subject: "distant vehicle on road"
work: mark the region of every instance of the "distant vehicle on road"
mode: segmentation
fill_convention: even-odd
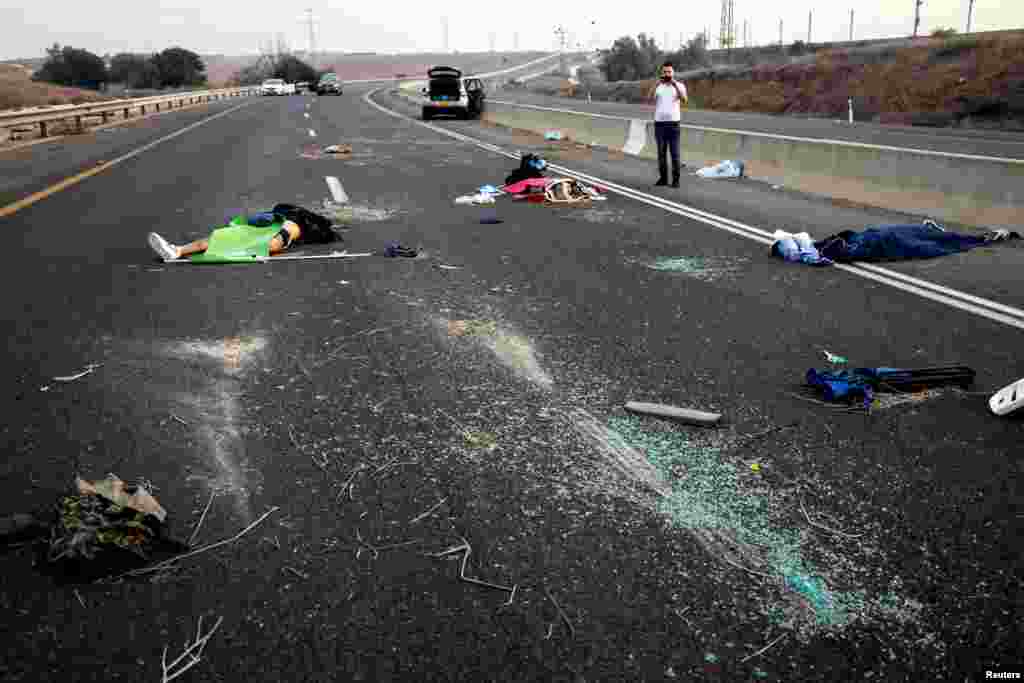
[[[261,86],[261,95],[292,95],[297,93],[295,84],[288,84],[282,79],[266,79]]]
[[[325,95],[329,94],[338,95],[342,95],[343,91],[341,82],[336,73],[329,73],[322,76],[316,87],[316,91],[317,95]]]
[[[306,92],[310,90],[310,83],[306,82],[297,82],[295,85],[297,93],[301,93]]]
[[[422,90],[426,100],[422,108],[422,120],[429,120],[440,114],[449,114],[461,118],[479,118],[483,112],[486,96],[484,85],[481,79],[473,77],[463,77],[462,72],[456,68],[444,66],[437,66],[428,70],[428,87]]]

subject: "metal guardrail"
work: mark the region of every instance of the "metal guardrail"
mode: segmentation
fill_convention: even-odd
[[[163,105],[172,110],[176,102],[181,109],[187,101],[190,104],[227,98],[251,95],[260,91],[258,87],[244,87],[202,91],[186,92],[141,98],[116,100],[27,112],[0,112],[0,128],[16,129],[27,126],[39,126],[41,137],[45,138],[48,134],[47,125],[53,122],[74,119],[78,130],[83,130],[83,119],[90,117],[102,117],[104,124],[114,112],[122,111],[126,120],[130,115],[130,111],[139,110],[141,115],[145,115],[147,107],[153,107],[158,113]]]

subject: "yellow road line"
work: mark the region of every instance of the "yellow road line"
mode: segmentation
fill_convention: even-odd
[[[105,161],[94,167],[67,178],[49,187],[0,208],[0,218],[7,217],[48,197],[81,182],[86,179],[140,154],[164,142],[177,137],[199,126],[231,113],[243,107],[248,106],[252,102],[247,102],[201,120],[166,136],[160,138],[110,161]]]

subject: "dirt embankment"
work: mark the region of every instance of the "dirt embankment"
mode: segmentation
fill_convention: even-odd
[[[0,64],[0,110],[47,105],[56,105],[77,104],[108,99],[104,94],[88,90],[31,81],[32,70],[21,65]]]
[[[834,117],[847,117],[848,99],[852,97],[857,120],[920,125],[957,125],[998,126],[1024,129],[1024,34],[1005,34],[991,37],[963,37],[917,46],[880,46],[826,51],[803,63],[706,70],[684,75],[693,106],[712,110]],[[590,84],[594,99],[640,103],[651,81]],[[563,86],[561,94],[585,99],[586,86]]]

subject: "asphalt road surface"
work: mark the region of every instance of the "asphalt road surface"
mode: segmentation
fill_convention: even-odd
[[[627,188],[764,229],[827,231],[912,218],[807,197],[749,182],[684,180],[681,190],[653,189],[649,163],[523,137],[473,122],[440,121],[432,128],[384,114],[352,87],[342,98],[257,98],[164,117],[0,156],[0,208],[201,121],[199,125],[1,218],[8,244],[0,280],[9,300],[0,324],[7,341],[2,514],[45,510],[70,489],[75,475],[151,481],[176,536],[188,539],[216,493],[195,539],[197,547],[250,530],[231,544],[181,560],[172,571],[120,583],[60,584],[34,570],[30,546],[0,554],[4,681],[160,680],[162,650],[176,658],[203,616],[204,629],[224,618],[185,681],[336,681],[984,680],[986,671],[1020,671],[1021,419],[991,416],[985,393],[1023,375],[1019,327],[844,270],[807,268],[772,260],[765,245],[651,201],[615,194],[591,206],[556,207],[498,200],[499,225],[481,225],[481,208],[454,205],[452,198],[501,181],[516,163],[498,151],[540,150],[552,161]],[[178,243],[204,235],[228,216],[290,200],[315,208],[328,194],[324,176],[339,177],[350,199],[343,245],[353,252],[378,252],[390,240],[417,247],[421,255],[202,267],[156,263],[144,240],[151,229]],[[891,396],[868,414],[813,402],[799,388],[808,367],[825,367],[823,349],[847,357],[855,366],[969,364],[979,373],[973,391]],[[1021,249],[1007,244],[930,262],[895,264],[893,270],[1020,308]],[[723,413],[722,425],[708,430],[625,415],[626,400],[659,402]],[[315,158],[318,146],[350,143],[352,156]],[[378,105],[411,114],[415,108],[382,91]],[[498,147],[486,149],[444,133],[468,134]],[[76,381],[58,382],[93,363],[102,365]]]
[[[837,140],[943,152],[1019,159],[1024,157],[1024,134],[1018,132],[990,130],[933,128],[885,125],[858,121],[852,126],[845,120],[789,116],[778,116],[750,113],[722,112],[691,109],[683,112],[682,123],[690,125],[783,135],[816,139]],[[629,118],[652,119],[653,106],[611,102],[588,102],[579,99],[551,96],[510,89],[495,94],[495,99],[512,102]]]

